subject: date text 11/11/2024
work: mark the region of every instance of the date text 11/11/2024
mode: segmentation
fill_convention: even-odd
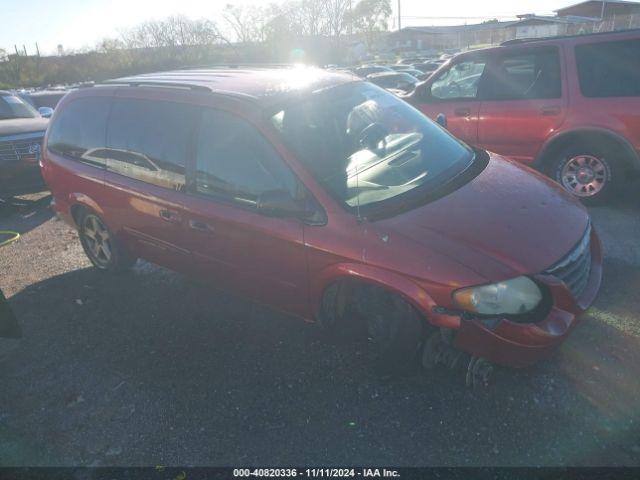
[[[364,468],[360,469],[348,468],[343,469],[339,468],[318,468],[296,469],[285,468],[281,469],[275,468],[267,469],[233,469],[233,477],[256,477],[260,478],[273,477],[298,477],[321,478],[345,478],[352,477],[375,478],[400,478],[400,473],[396,470],[381,468]]]

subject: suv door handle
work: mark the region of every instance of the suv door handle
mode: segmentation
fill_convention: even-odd
[[[471,113],[471,112],[469,108],[459,108],[454,110],[454,114],[455,116],[464,117],[470,117]]]
[[[194,230],[207,233],[213,233],[214,229],[209,225],[203,222],[195,220],[190,220],[189,223],[189,227]]]
[[[543,116],[556,116],[560,114],[561,110],[562,109],[558,106],[546,106],[541,108],[541,112]]]
[[[179,214],[176,212],[170,210],[162,209],[159,212],[159,216],[165,221],[172,223],[177,224],[181,222],[181,218]]]

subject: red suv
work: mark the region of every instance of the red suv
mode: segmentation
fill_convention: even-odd
[[[303,68],[254,70],[189,70],[128,78],[72,92],[60,102],[47,133],[42,172],[54,195],[54,209],[77,229],[86,254],[98,269],[117,273],[130,267],[138,257],[200,278],[219,288],[231,289],[340,333],[361,331],[381,365],[401,365],[413,358],[429,334],[431,351],[457,351],[505,365],[526,366],[544,357],[565,337],[597,294],[601,278],[601,246],[585,209],[552,181],[518,164],[465,145],[401,99],[354,76]]]
[[[602,200],[616,189],[616,184],[640,169],[640,30],[532,40],[514,40],[497,47],[459,54],[415,90],[408,100],[431,118],[445,114],[450,131],[465,142],[534,166],[554,179],[575,196],[590,202]]]

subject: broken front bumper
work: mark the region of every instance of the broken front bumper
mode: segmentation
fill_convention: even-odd
[[[453,341],[454,347],[476,356],[484,358],[496,364],[511,367],[527,367],[549,356],[567,336],[575,326],[579,317],[594,301],[601,284],[602,272],[602,249],[600,241],[593,229],[590,235],[591,266],[587,284],[578,299],[574,298],[568,287],[556,277],[549,275],[537,275],[535,279],[547,286],[551,297],[551,308],[545,318],[535,323],[518,323],[505,319],[500,319],[491,329],[478,319],[462,320]]]

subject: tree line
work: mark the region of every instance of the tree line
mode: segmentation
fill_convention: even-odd
[[[224,63],[280,63],[296,61],[325,64],[347,61],[348,46],[359,40],[370,49],[380,33],[387,30],[392,11],[390,0],[286,0],[282,2],[265,5],[246,5],[226,4],[219,19],[191,19],[184,16],[173,16],[160,20],[150,20],[120,32],[117,37],[102,39],[92,48],[64,52],[57,56],[44,56],[13,53],[0,49],[0,88],[33,87],[89,81],[99,81],[120,76],[167,69],[201,66]]]

